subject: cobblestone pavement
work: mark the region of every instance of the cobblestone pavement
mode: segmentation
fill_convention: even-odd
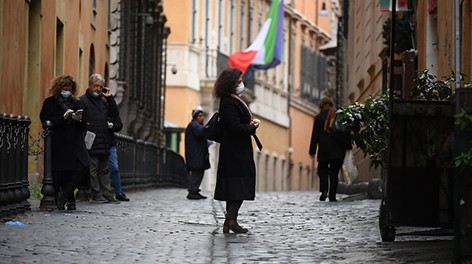
[[[342,201],[335,203],[317,201],[318,193],[301,192],[279,193],[258,193],[256,201],[244,202],[239,217],[240,225],[251,229],[247,235],[223,234],[221,227],[224,220],[223,203],[211,199],[194,201],[185,199],[186,189],[159,189],[128,194],[132,202],[117,204],[78,203],[76,212],[46,212],[37,210],[37,201],[33,205],[33,211],[18,218],[29,226],[24,227],[0,225],[0,263],[450,263],[452,248],[451,237],[430,237],[402,236],[392,243],[381,243],[378,228],[378,214],[379,200]]]

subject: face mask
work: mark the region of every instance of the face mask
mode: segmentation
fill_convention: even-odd
[[[69,98],[71,96],[71,92],[69,91],[62,90],[61,92],[61,96],[65,98]]]
[[[91,95],[96,98],[97,97],[99,96],[99,93],[97,92],[92,92]]]
[[[245,88],[245,86],[243,82],[240,82],[238,86],[237,86],[235,91],[237,95],[241,95],[243,92]]]

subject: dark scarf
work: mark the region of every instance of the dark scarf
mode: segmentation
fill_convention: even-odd
[[[251,121],[253,119],[253,115],[252,112],[248,106],[238,95],[234,94],[230,94],[230,96],[238,100],[243,107],[243,108],[250,117]]]
[[[71,109],[72,105],[72,97],[66,98],[60,95],[59,94],[56,98],[60,106],[63,113],[68,109]]]

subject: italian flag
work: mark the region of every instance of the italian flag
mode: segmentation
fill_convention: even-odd
[[[380,0],[380,11],[383,12],[391,12],[392,10],[392,0]],[[397,0],[396,3],[396,11],[408,11],[408,0]]]
[[[267,19],[263,25],[254,42],[245,50],[234,53],[229,56],[229,63],[230,67],[237,68],[241,70],[244,73],[251,64],[258,69],[268,69],[276,66],[282,61],[283,33],[284,7],[283,0],[272,0]]]

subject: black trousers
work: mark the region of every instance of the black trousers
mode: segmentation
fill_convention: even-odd
[[[203,179],[204,174],[204,170],[191,170],[189,176],[189,186],[188,191],[191,193],[196,193],[200,192],[200,189],[199,188]]]
[[[56,196],[61,194],[66,199],[68,203],[75,203],[75,197],[74,192],[75,190],[88,172],[88,167],[83,167],[73,171],[54,171],[53,174],[54,183]]]
[[[340,159],[335,159],[337,160],[333,160],[321,162],[318,163],[318,173],[320,180],[320,192],[328,192],[328,185],[329,187],[329,198],[335,198],[337,190],[338,184],[338,175],[344,161]],[[329,179],[329,185],[328,182],[328,177]]]

